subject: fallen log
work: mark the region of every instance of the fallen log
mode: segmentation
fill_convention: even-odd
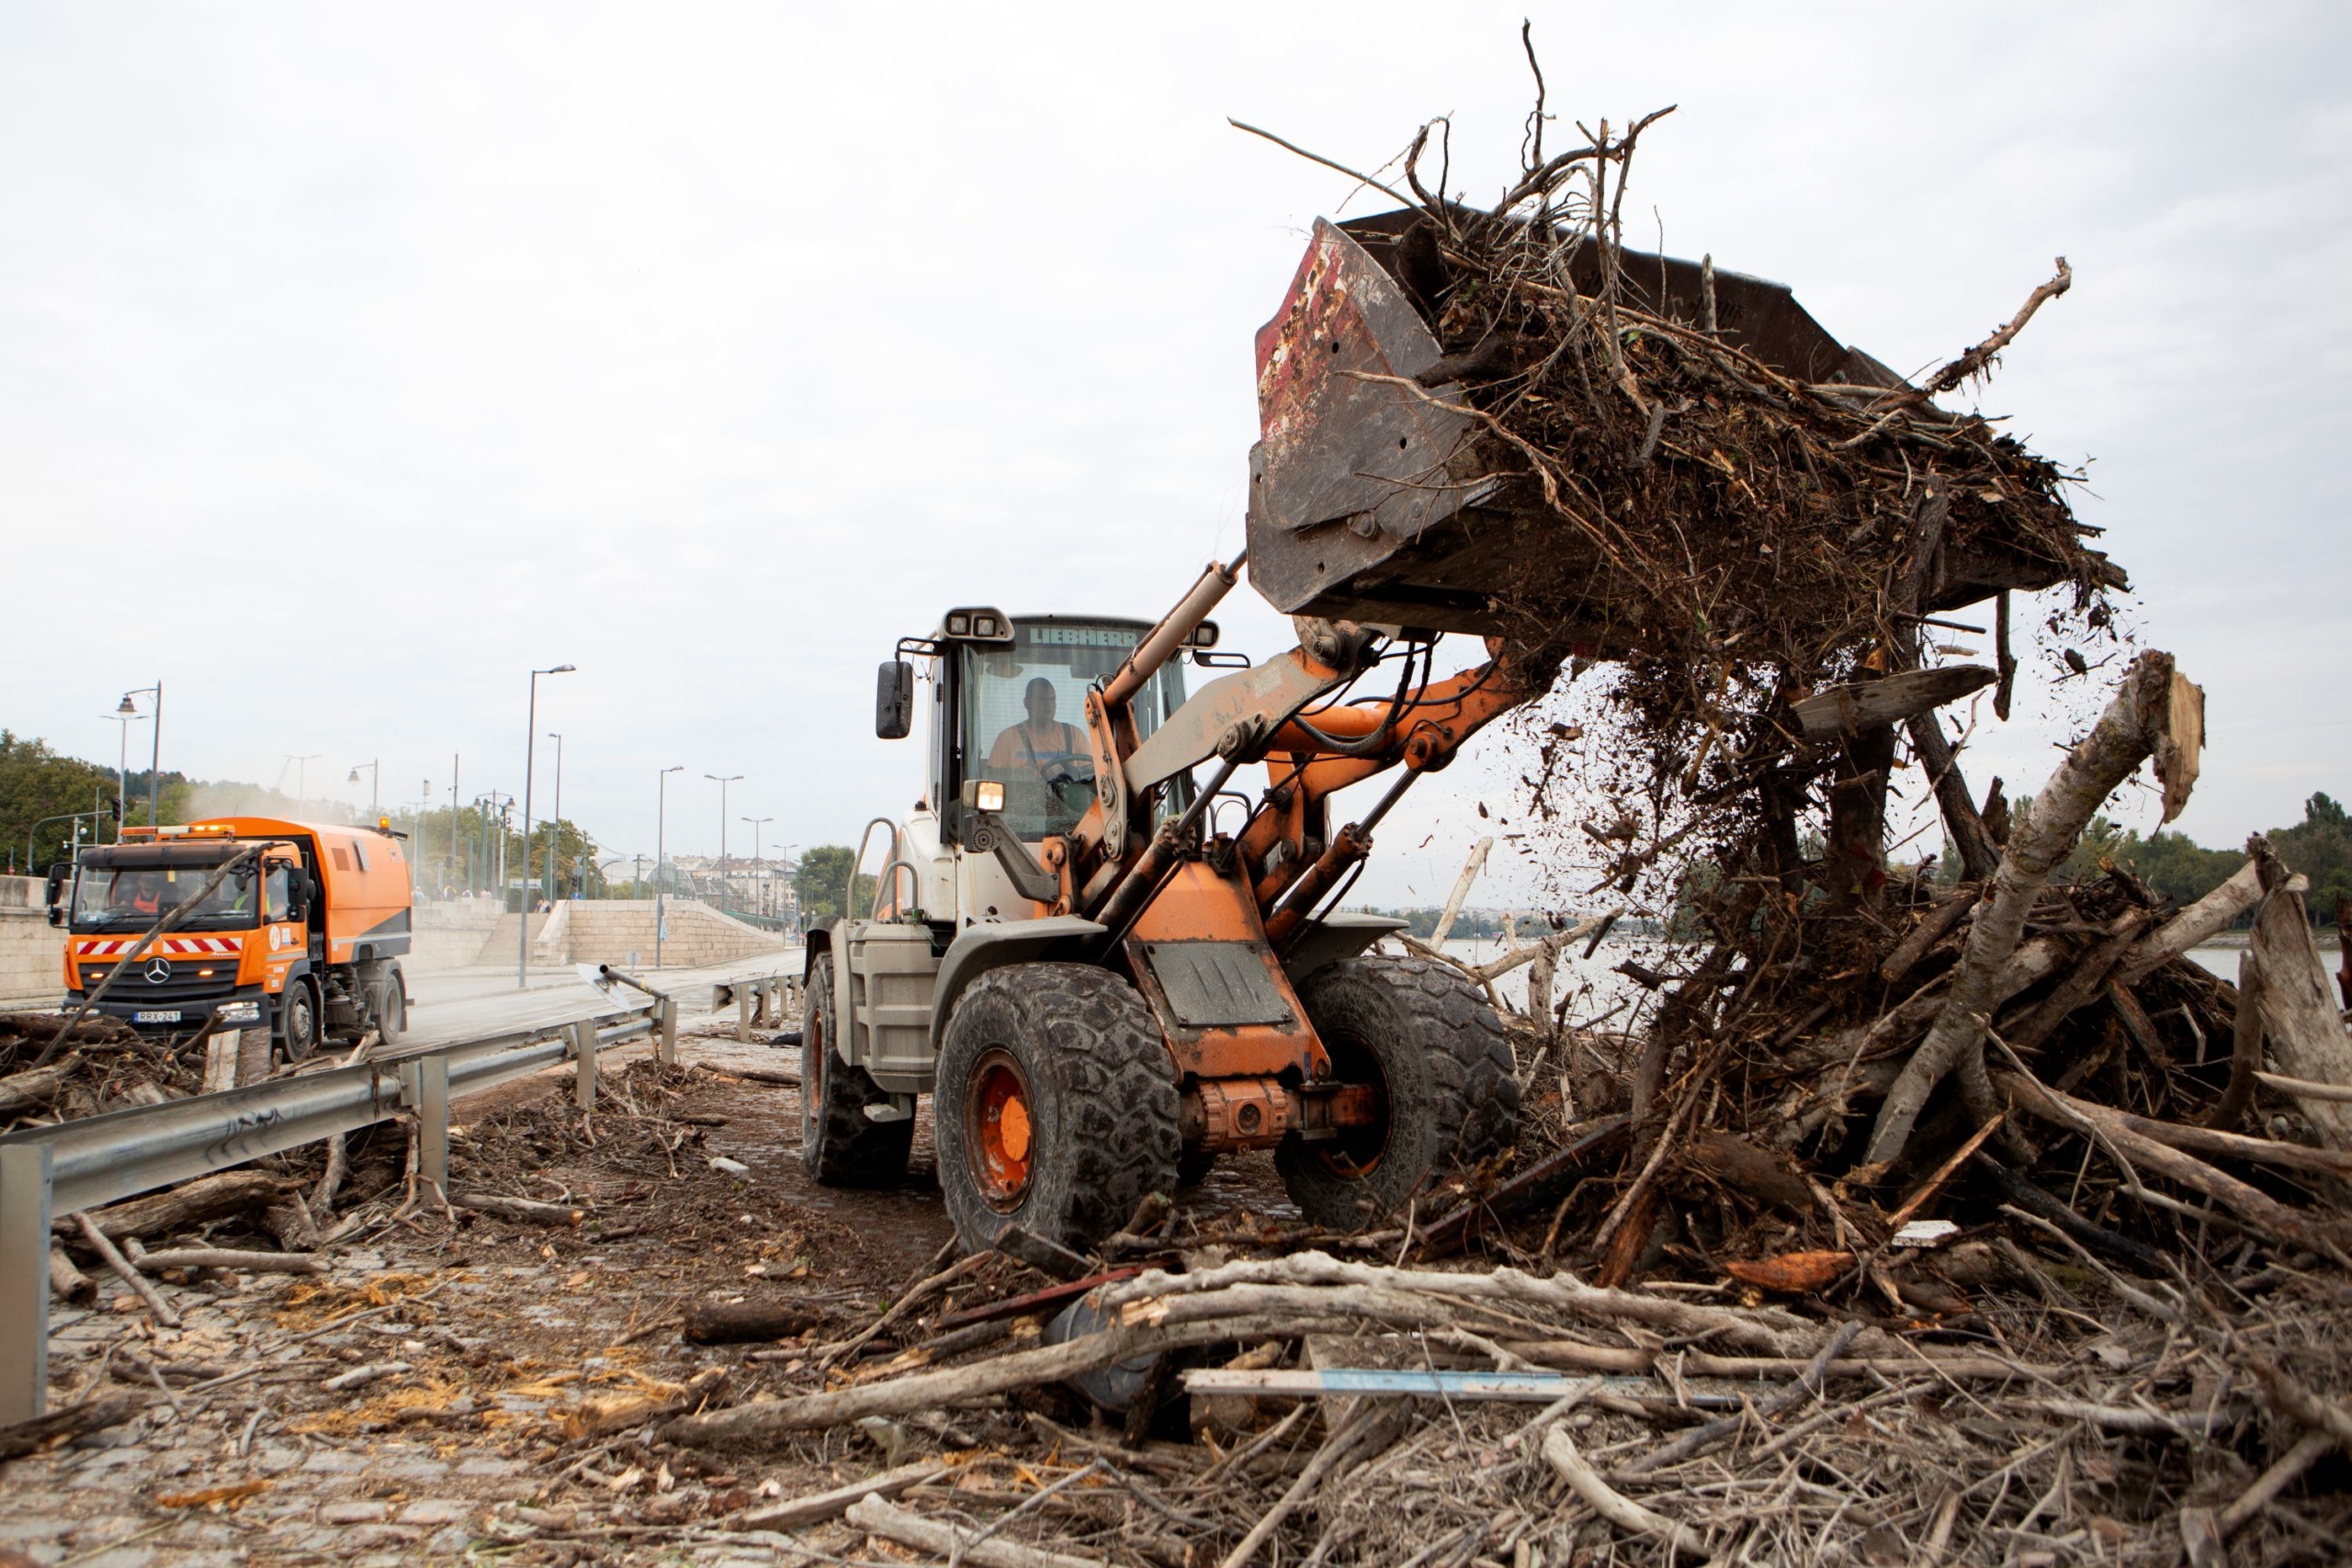
[[[868,1497],[895,1497],[905,1491],[949,1474],[953,1467],[942,1460],[929,1460],[894,1468],[842,1486],[747,1511],[729,1519],[728,1528],[739,1530],[791,1530],[839,1517],[855,1504]]]
[[[80,1067],[79,1053],[69,1055],[47,1066],[13,1074],[0,1078],[0,1116],[6,1116],[49,1103]]]
[[[90,1212],[88,1218],[108,1240],[165,1235],[266,1205],[288,1188],[285,1180],[266,1172],[241,1168],[193,1180],[175,1188]],[[51,1229],[71,1234],[74,1228],[71,1216],[55,1221]]]
[[[1976,884],[1964,884],[1929,908],[1881,964],[1880,977],[1890,984],[1899,980],[1964,920],[1979,900],[1983,889]]]
[[[119,1425],[140,1414],[148,1403],[142,1398],[126,1394],[111,1394],[90,1399],[42,1416],[0,1427],[0,1461],[20,1457],[53,1443]]]
[[[946,1561],[973,1564],[975,1568],[1109,1568],[1102,1559],[1076,1557],[993,1538],[983,1538],[980,1532],[923,1518],[878,1496],[867,1496],[845,1510],[848,1522],[861,1529]]]
[[[2055,1376],[2057,1369],[2035,1366],[1989,1355],[1951,1354],[1920,1346],[1905,1357],[1845,1355],[1830,1359],[1824,1370],[1826,1377],[1883,1378],[1928,1370],[1951,1379],[2004,1381],[2016,1378]],[[1655,1371],[1661,1353],[1645,1348],[1586,1345],[1578,1340],[1498,1340],[1509,1353],[1539,1365],[1592,1372],[1639,1375]],[[1811,1363],[1801,1358],[1718,1356],[1686,1348],[1663,1355],[1680,1375],[1752,1380],[1790,1376],[1803,1371]]]
[[[2168,655],[2150,649],[2137,659],[2091,734],[2075,747],[2038,795],[2030,819],[2013,829],[1989,897],[1979,910],[1938,1019],[1882,1104],[1865,1156],[1871,1165],[1886,1166],[1902,1153],[1929,1095],[1946,1076],[1957,1071],[1967,1107],[1980,1124],[1995,1109],[1983,1059],[1984,1036],[1993,1013],[2003,969],[2018,949],[2035,896],[2109,794],[2161,748],[2175,745],[2166,729],[2179,706],[2172,688],[2186,683]]]
[[[452,1204],[514,1222],[573,1228],[584,1222],[585,1210],[568,1204],[551,1203],[509,1196],[468,1191],[451,1194]]]
[[[2154,917],[2144,910],[2128,910],[2109,923],[2107,934],[2099,938],[2048,995],[2030,1008],[2013,1028],[2003,1028],[2003,1036],[2017,1050],[2037,1049],[2069,1016],[2098,997],[2109,976]]]
[[[801,1335],[822,1325],[823,1316],[800,1304],[779,1301],[749,1301],[741,1303],[699,1303],[684,1310],[681,1337],[695,1344],[719,1344],[775,1340]]]
[[[252,1272],[270,1272],[298,1274],[318,1274],[329,1271],[327,1260],[312,1255],[207,1248],[183,1248],[144,1253],[135,1260],[137,1269],[151,1274],[172,1269],[217,1269]]]
[[[2252,860],[2220,886],[2135,943],[2123,964],[2117,969],[2117,978],[2128,987],[2133,986],[2163,964],[2202,943],[2256,908],[2264,895],[2257,867]]]
[[[1544,1280],[1509,1267],[1483,1274],[1415,1270],[1342,1261],[1316,1250],[1276,1259],[1242,1261],[1193,1273],[1172,1276],[1155,1269],[1103,1292],[1098,1302],[1105,1312],[1117,1311],[1125,1323],[1149,1320],[1167,1300],[1247,1285],[1356,1286],[1550,1307],[1606,1323],[1631,1321],[1674,1335],[1719,1336],[1724,1342],[1771,1354],[1811,1353],[1816,1327],[1798,1316],[1778,1312],[1740,1312],[1585,1284],[1565,1270]]]
[[[2247,842],[2266,895],[2255,922],[2251,952],[2262,976],[2260,1014],[2272,1055],[2287,1077],[2352,1088],[2352,1044],[2335,1004],[2335,989],[2314,942],[2303,897],[2290,885],[2290,875],[2267,840],[2257,834]],[[2352,1149],[2352,1106],[2331,1099],[2314,1097],[2298,1105],[2323,1142],[2335,1149]]]
[[[660,1429],[662,1439],[691,1446],[753,1438],[851,1423],[865,1417],[901,1416],[1063,1380],[1137,1357],[1227,1341],[1263,1339],[1343,1329],[1351,1319],[1302,1320],[1286,1317],[1227,1318],[1170,1325],[1121,1326],[1054,1345],[1016,1351],[962,1367],[924,1372],[818,1393],[759,1401],[670,1421]]]
[[[2334,1227],[2128,1124],[2138,1120],[2110,1108],[2061,1095],[2018,1073],[1995,1074],[1996,1085],[2018,1105],[2046,1121],[2078,1132],[2092,1129],[2122,1157],[2214,1199],[2275,1242],[2284,1242],[2342,1259],[2346,1237]]]
[[[1996,680],[1996,671],[1978,665],[1958,665],[1905,671],[1820,693],[1791,705],[1807,739],[1819,742],[1903,721],[1964,697]]]

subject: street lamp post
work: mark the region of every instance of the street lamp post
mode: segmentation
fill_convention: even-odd
[[[560,790],[562,768],[563,735],[549,731],[548,737],[558,741],[554,786],[554,801],[549,828],[550,842],[547,880],[551,902],[560,895],[560,881],[558,869],[562,823],[560,809]]]
[[[160,728],[163,696],[163,683],[159,680],[152,687],[135,688],[124,694],[118,714],[136,711],[130,700],[138,694],[152,694],[156,699],[153,719],[149,801],[150,810],[149,826],[159,824]]]
[[[741,819],[753,825],[755,835],[755,850],[753,865],[754,886],[754,905],[756,912],[764,915],[768,912],[765,904],[765,882],[763,863],[761,852],[763,840],[762,832],[764,824],[775,819],[772,816],[759,818],[745,818]]]
[[[129,723],[144,721],[147,716],[139,714],[129,694],[125,694],[115,712],[105,716],[118,723],[119,728],[117,807],[116,811],[117,842],[120,841],[122,827],[127,816],[127,731]]]
[[[657,913],[655,969],[662,967],[666,922],[665,886],[662,877],[666,852],[666,778],[669,773],[685,770],[683,764],[660,770],[657,789],[657,849],[655,875]]]
[[[307,803],[307,762],[311,760],[315,760],[322,754],[309,754],[303,755],[283,754],[283,761],[298,764],[298,791],[296,798],[298,810]],[[282,768],[278,782],[282,784]]]
[[[364,768],[369,770],[371,788],[371,806],[369,815],[371,821],[380,817],[380,759],[368,762],[353,764],[345,783],[355,784],[359,782],[359,771]]]
[[[717,868],[722,905],[728,889],[727,874],[728,869],[726,798],[728,785],[733,782],[740,782],[745,775],[707,775],[706,779],[721,784],[721,795],[719,814],[721,833],[720,851]]]
[[[459,754],[453,752],[451,819],[449,826],[449,860],[444,881],[445,887],[453,886],[459,879],[458,818],[460,795]],[[466,891],[471,892],[469,885]]]
[[[575,671],[576,666],[566,663],[542,670],[535,668],[530,674],[528,705],[526,711],[526,789],[522,801],[523,852],[522,882],[526,885],[523,896],[518,946],[518,989],[526,987],[530,940],[528,925],[529,908],[531,812],[534,766],[536,751],[536,682],[539,675]]]

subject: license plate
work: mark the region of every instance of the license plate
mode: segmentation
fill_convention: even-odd
[[[175,1010],[142,1010],[133,1013],[134,1023],[175,1023],[182,1021],[182,1011]]]

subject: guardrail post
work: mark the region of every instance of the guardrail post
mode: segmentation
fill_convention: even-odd
[[[655,1010],[658,1044],[656,1056],[662,1066],[675,1066],[676,1059],[677,1030],[677,1004],[674,997],[663,997],[658,1000]]]
[[[0,1148],[0,1424],[30,1419],[45,1413],[52,1149],[44,1144],[31,1146]]]
[[[418,1064],[417,1100],[420,1121],[419,1175],[435,1185],[436,1197],[446,1201],[448,1191],[448,1063],[446,1055],[424,1057]]]
[[[737,1021],[736,1038],[739,1043],[748,1043],[752,1037],[752,1007],[756,983],[740,983],[734,987],[737,1005]]]
[[[575,1103],[582,1111],[593,1111],[596,1105],[597,1055],[597,1030],[594,1019],[570,1025],[574,1045],[576,1075],[575,1079]]]

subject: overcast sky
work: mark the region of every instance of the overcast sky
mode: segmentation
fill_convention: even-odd
[[[0,0],[0,581],[10,584],[0,725],[111,761],[121,691],[165,681],[164,765],[201,777],[277,782],[288,756],[312,753],[312,790],[379,756],[387,797],[434,791],[521,787],[526,671],[569,660],[580,672],[541,682],[540,728],[567,735],[564,811],[620,854],[652,848],[656,770],[673,762],[673,851],[718,848],[718,774],[741,773],[728,814],[772,818],[767,844],[841,841],[919,793],[919,750],[869,739],[873,664],[951,603],[1155,615],[1240,538],[1255,329],[1278,305],[1312,220],[1350,201],[1351,182],[1227,128],[1230,114],[1362,166],[1383,163],[1432,114],[1454,116],[1454,188],[1490,202],[1515,161],[1529,93],[1514,6],[1064,7],[40,6]],[[1938,365],[2004,319],[2063,252],[2076,286],[2033,323],[1981,399],[2044,454],[2091,467],[2083,509],[2140,589],[2133,624],[2208,687],[2211,750],[2185,829],[2211,843],[2296,818],[2312,789],[2352,792],[2345,388],[2352,367],[2352,13],[2327,5],[2158,5],[1534,6],[1554,107],[1573,119],[1682,106],[1642,144],[1628,236],[1786,282],[1831,333],[1906,372]],[[1436,899],[1511,765],[1490,751],[1399,808],[1360,897]],[[2052,727],[1984,718],[1966,765],[2030,787],[2048,772]],[[1271,654],[1287,628],[1245,591],[1223,615],[1235,646]],[[1499,863],[1495,897],[1531,885]]]

